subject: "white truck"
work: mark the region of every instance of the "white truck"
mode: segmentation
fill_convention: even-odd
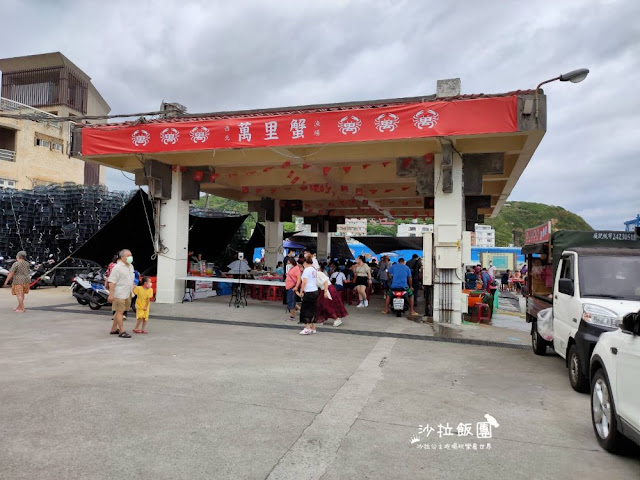
[[[564,359],[568,368],[570,384],[575,391],[589,392],[589,364],[591,356],[600,335],[605,332],[616,330],[625,315],[640,310],[640,241],[635,232],[623,232],[597,231],[593,232],[559,231],[551,234],[551,225],[547,224],[545,233],[541,233],[544,226],[538,228],[538,233],[527,231],[527,241],[522,251],[527,255],[528,272],[525,291],[527,296],[527,322],[531,322],[532,349],[538,355],[544,355],[549,345]],[[546,340],[538,333],[537,316],[542,309],[551,308],[553,316],[553,340]]]

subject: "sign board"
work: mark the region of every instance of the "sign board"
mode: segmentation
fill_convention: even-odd
[[[547,243],[550,241],[551,233],[551,223],[550,221],[540,226],[525,230],[525,244],[530,244]]]

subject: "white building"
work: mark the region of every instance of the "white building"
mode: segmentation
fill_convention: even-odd
[[[334,235],[339,236],[352,237],[357,236],[367,236],[367,218],[345,218],[345,224],[337,225],[337,231]]]
[[[416,220],[411,223],[399,224],[397,228],[397,237],[422,237],[425,233],[429,232],[433,232],[433,224],[418,224]]]
[[[495,230],[491,226],[487,225],[475,224],[475,245],[479,247],[495,247]]]
[[[295,231],[298,232],[307,234],[311,234],[311,225],[307,224],[304,223],[304,217],[295,217]]]

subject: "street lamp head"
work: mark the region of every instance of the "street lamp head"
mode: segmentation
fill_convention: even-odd
[[[560,81],[569,81],[573,83],[578,83],[582,81],[586,78],[589,73],[589,70],[585,68],[582,68],[560,75],[559,78]]]

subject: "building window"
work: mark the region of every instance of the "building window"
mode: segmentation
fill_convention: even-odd
[[[54,137],[48,137],[48,136],[36,133],[34,143],[37,147],[38,146],[44,147],[57,152],[62,153],[64,149],[63,141]]]
[[[0,188],[16,188],[16,181],[14,180],[0,178]]]
[[[51,148],[51,142],[47,140],[39,138],[36,138],[35,143],[35,145],[44,147]]]

